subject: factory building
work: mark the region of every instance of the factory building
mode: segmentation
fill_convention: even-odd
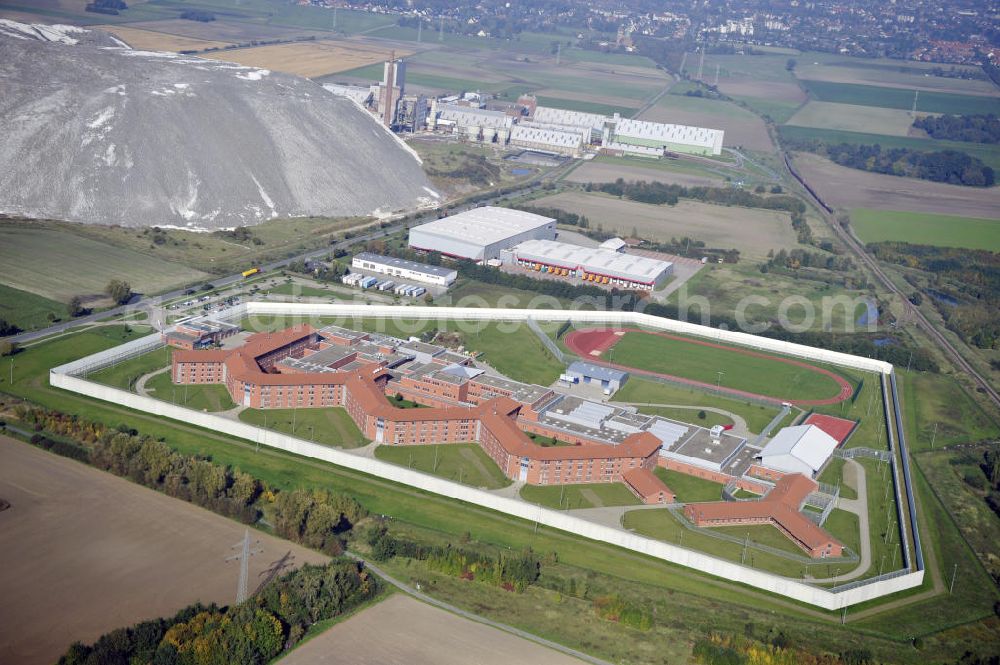
[[[510,144],[542,152],[549,152],[577,157],[582,155],[584,145],[588,142],[580,131],[569,131],[552,127],[541,127],[528,122],[513,126],[510,133]]]
[[[409,235],[409,246],[417,250],[436,251],[448,256],[482,261],[497,258],[501,251],[528,240],[539,239],[554,239],[556,235],[556,221],[551,218],[523,211],[496,207],[480,207],[411,228]]]
[[[531,239],[518,244],[511,252],[513,260],[517,265],[531,270],[582,279],[586,281],[612,285],[627,289],[653,290],[670,276],[673,270],[673,263],[600,248],[590,248],[542,239]]]
[[[405,281],[411,281],[442,286],[450,286],[457,278],[457,271],[448,267],[435,266],[390,256],[384,256],[367,252],[363,252],[353,257],[352,262],[352,267],[359,270],[365,270],[395,277]]]
[[[494,111],[468,106],[446,103],[434,100],[431,105],[431,111],[427,119],[429,130],[450,130],[453,134],[477,142],[506,144],[509,140],[511,129],[514,123],[514,117],[502,111]]]
[[[384,125],[391,128],[394,124],[400,100],[405,92],[405,76],[406,66],[405,62],[396,59],[394,52],[392,57],[383,64],[383,78],[379,87],[378,98],[378,113]]]
[[[724,132],[719,130],[681,125],[651,122],[624,118],[620,119],[616,117],[612,138],[615,143],[685,153],[715,155],[721,154]]]

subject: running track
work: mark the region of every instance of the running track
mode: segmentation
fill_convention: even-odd
[[[589,328],[570,332],[565,338],[565,344],[571,351],[587,361],[646,375],[662,377],[671,381],[724,393],[737,397],[758,399],[775,403],[790,402],[800,406],[815,406],[837,404],[851,397],[853,390],[852,385],[842,377],[829,370],[799,361],[704,341],[651,331]],[[710,384],[676,376],[631,367],[602,360],[601,356],[621,339],[625,332],[635,332],[661,336],[670,339],[716,348],[801,367],[829,377],[840,386],[839,394],[831,398],[816,400],[803,400],[791,398],[778,398],[725,387],[719,388]]]

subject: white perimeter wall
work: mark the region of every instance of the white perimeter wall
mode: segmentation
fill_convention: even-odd
[[[377,460],[331,448],[210,413],[196,411],[73,376],[152,349],[161,344],[159,334],[154,334],[50,370],[50,383],[56,387],[162,417],[169,418],[358,471],[479,506],[620,547],[821,608],[835,610],[918,586],[923,582],[923,570],[835,592],[719,559],[702,553],[588,521],[563,512],[540,507]],[[434,318],[516,320],[531,317],[540,320],[571,320],[590,323],[635,324],[657,323],[659,328],[692,334],[688,327],[719,334],[716,339],[752,345],[744,340],[772,342],[748,335],[708,329],[642,315],[599,312],[463,309],[420,307],[319,305],[285,303],[251,303],[226,311],[226,319],[248,313],[329,316],[399,316],[403,318]],[[780,343],[757,347],[830,362],[836,357],[839,364],[878,372],[885,363],[860,358],[858,365],[847,365],[851,356]]]

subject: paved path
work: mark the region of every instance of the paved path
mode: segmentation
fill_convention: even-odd
[[[850,572],[835,576],[821,579],[810,579],[811,583],[836,583],[845,582],[856,579],[868,572],[872,564],[871,541],[868,507],[866,474],[864,468],[856,460],[846,458],[844,470],[844,483],[856,490],[858,499],[838,498],[838,507],[858,515],[859,520],[860,542],[860,561],[857,567]]]
[[[606,506],[601,507],[569,510],[568,513],[576,517],[617,529],[623,530],[622,521],[624,517],[625,513],[635,510],[666,510],[666,506],[662,504],[646,505]]]
[[[696,406],[672,404],[646,403],[624,402],[620,404],[626,404],[632,406],[641,406],[659,408],[672,408],[711,412],[725,416],[733,420],[734,425],[732,430],[734,434],[744,437],[749,437],[751,434],[745,419],[737,414],[720,408],[701,406]]]
[[[150,396],[149,391],[146,387],[148,380],[156,376],[170,371],[171,367],[168,366],[141,376],[137,381],[135,387],[135,392],[140,395],[146,396]]]

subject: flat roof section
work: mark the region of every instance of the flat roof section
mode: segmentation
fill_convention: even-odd
[[[438,266],[412,261],[391,256],[380,255],[368,252],[363,252],[354,256],[353,260],[370,262],[399,269],[403,269],[444,278],[446,278],[457,275],[457,271],[446,267]]]
[[[505,208],[487,206],[472,209],[447,217],[414,227],[410,230],[448,238],[457,238],[467,242],[490,245],[519,234],[554,223],[555,219],[527,212]]]
[[[617,381],[621,381],[628,377],[628,372],[583,361],[576,361],[571,363],[567,370],[568,373],[577,373],[581,375],[602,380]]]
[[[530,239],[520,243],[515,247],[515,254],[519,260],[534,261],[574,270],[579,268],[588,272],[631,280],[643,283],[653,283],[666,271],[672,268],[672,263],[635,255],[597,248],[590,248],[549,240]]]

